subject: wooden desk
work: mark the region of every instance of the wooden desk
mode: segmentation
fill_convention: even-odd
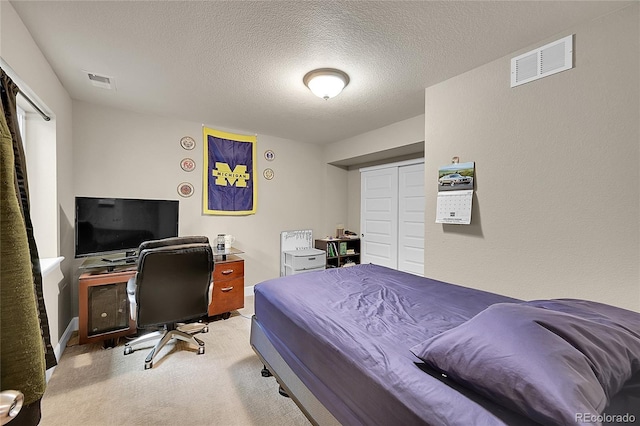
[[[136,274],[136,270],[132,268],[119,271],[104,271],[83,273],[79,278],[78,290],[79,302],[79,344],[92,343],[134,334],[137,330],[135,321],[131,320],[130,308],[126,291],[127,280]],[[225,260],[215,258],[213,277],[214,288],[211,302],[208,308],[208,315],[211,317],[219,315],[226,319],[230,317],[231,311],[244,307],[244,260],[236,255],[227,254]]]

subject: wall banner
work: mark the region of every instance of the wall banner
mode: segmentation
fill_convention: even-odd
[[[203,127],[204,155],[203,210],[204,214],[221,215],[241,215],[256,214],[257,190],[255,176],[256,168],[256,136],[239,135],[215,130]]]

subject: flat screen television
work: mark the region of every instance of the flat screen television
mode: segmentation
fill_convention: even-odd
[[[175,200],[166,200],[88,197],[75,197],[75,258],[123,252],[130,256],[138,247],[144,241],[178,236],[178,220],[179,202]]]

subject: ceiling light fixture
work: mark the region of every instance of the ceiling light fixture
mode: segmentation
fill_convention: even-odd
[[[311,71],[306,74],[303,79],[304,84],[317,96],[326,100],[337,96],[348,84],[350,80],[348,75],[344,72],[333,68],[324,68]]]

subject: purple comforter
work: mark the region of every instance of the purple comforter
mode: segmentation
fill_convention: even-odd
[[[428,370],[410,351],[411,346],[463,323],[492,304],[518,300],[411,275],[375,265],[361,265],[351,268],[341,268],[280,278],[264,282],[255,286],[255,315],[272,343],[303,382],[340,422],[346,425],[383,425],[448,424],[455,425],[528,424],[526,419],[490,401],[447,382],[445,378]]]
[[[270,341],[301,380],[341,423],[347,425],[472,425],[534,424],[601,423],[599,416],[607,406],[623,414],[640,402],[640,314],[593,302],[570,300],[526,302],[494,294],[423,278],[374,265],[355,266],[279,278],[255,286],[256,317]]]

